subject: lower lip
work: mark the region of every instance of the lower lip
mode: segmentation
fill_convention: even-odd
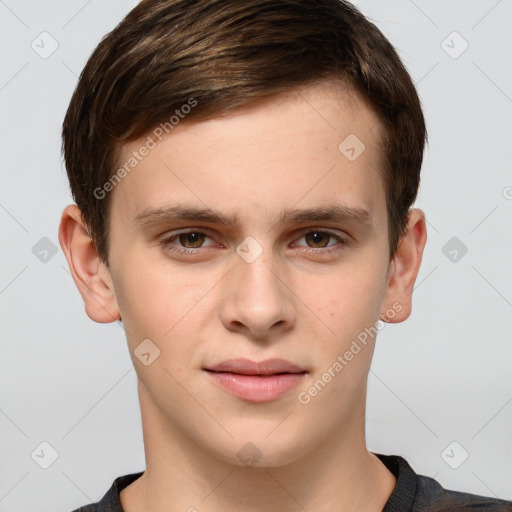
[[[274,400],[278,398],[301,383],[306,373],[275,374],[267,376],[259,375],[244,375],[225,372],[215,372],[209,371],[207,372],[216,383],[236,397],[251,402],[266,402]]]

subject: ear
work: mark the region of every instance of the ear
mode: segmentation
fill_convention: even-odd
[[[389,266],[388,281],[383,307],[380,319],[389,323],[399,323],[409,318],[412,308],[412,293],[422,259],[423,252],[427,238],[425,215],[421,209],[411,209],[408,213],[408,222],[405,233],[400,242],[395,255]],[[395,312],[393,317],[385,312]]]
[[[94,243],[88,233],[87,227],[83,220],[82,214],[77,205],[71,204],[66,207],[62,214],[59,229],[59,241],[68,263],[73,279],[83,299],[87,315],[97,323],[109,323],[120,319],[120,314],[109,269],[101,259]]]

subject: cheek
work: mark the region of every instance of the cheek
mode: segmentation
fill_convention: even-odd
[[[307,297],[306,303],[325,323],[337,332],[341,327],[343,331],[350,326],[356,325],[363,325],[374,318],[378,319],[382,298],[382,287],[383,277],[377,263],[373,261],[355,266],[341,268],[329,275],[321,278],[313,275],[301,288],[301,297]]]
[[[149,337],[161,331],[160,323],[162,319],[160,316],[160,308],[162,308],[159,285],[152,279],[150,275],[145,274],[135,267],[126,264],[125,269],[130,268],[134,271],[126,272],[122,272],[118,279],[114,282],[117,299],[125,327],[130,338]],[[151,333],[147,331],[151,325]]]
[[[149,329],[154,335],[163,336],[185,315],[200,298],[201,290],[186,278],[186,274],[177,270],[171,271],[163,265],[150,263],[148,258],[134,258],[125,258],[120,266],[121,270],[114,284],[117,299],[125,325],[130,324],[134,331]],[[140,334],[146,335],[148,333],[140,332]]]
[[[208,280],[195,278],[188,272],[169,269],[169,265],[155,264],[149,266],[147,258],[126,257],[114,282],[115,291],[122,317],[129,349],[135,367],[144,370],[135,358],[137,349],[144,340],[149,339],[158,347],[159,355],[156,366],[163,365],[176,376],[181,375],[184,367],[183,361],[194,357],[194,353],[201,338],[198,334],[205,322],[212,318],[204,310],[208,303],[204,299],[212,285]],[[147,378],[140,374],[141,379]]]

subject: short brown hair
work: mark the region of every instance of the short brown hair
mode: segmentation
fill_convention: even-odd
[[[414,84],[392,45],[379,30],[348,2],[338,0],[143,0],[97,45],[82,72],[71,100],[62,126],[62,149],[72,193],[102,260],[108,265],[109,214],[110,194],[98,200],[96,191],[111,179],[119,164],[119,152],[124,144],[139,138],[160,124],[168,122],[171,116],[193,98],[195,103],[186,117],[186,122],[206,120],[248,103],[252,100],[326,79],[337,79],[357,90],[376,113],[384,128],[382,141],[384,169],[379,170],[386,195],[390,257],[394,255],[407,224],[409,208],[416,199],[427,133],[420,102]]]

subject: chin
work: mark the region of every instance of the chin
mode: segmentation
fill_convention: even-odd
[[[230,439],[227,446],[219,451],[216,450],[216,456],[222,459],[227,463],[241,467],[270,468],[282,467],[292,463],[303,456],[307,451],[307,449],[292,430],[283,429],[278,435],[277,430],[268,435],[269,430],[266,422],[264,428],[254,428],[254,434],[244,431],[244,433],[238,432],[232,432],[234,439]]]

